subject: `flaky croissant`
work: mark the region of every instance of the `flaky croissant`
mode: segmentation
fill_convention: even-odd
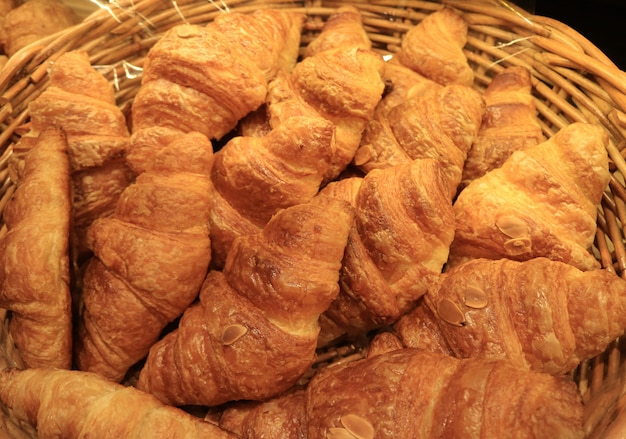
[[[260,232],[273,215],[281,209],[308,201],[318,193],[324,177],[330,168],[333,155],[335,130],[332,123],[321,117],[294,116],[285,123],[261,137],[237,136],[216,152],[210,175],[212,186],[212,203],[210,215],[210,224],[213,253],[212,264],[215,268],[223,267],[228,252],[236,236]]]
[[[267,93],[267,83],[278,71],[290,70],[297,56],[304,15],[299,13],[268,9],[260,9],[250,14],[232,12],[218,15],[215,20],[204,26],[188,24],[182,24],[172,28],[154,45],[146,56],[141,83],[132,105],[132,140],[128,158],[131,168],[138,173],[143,171],[143,161],[163,145],[158,136],[171,131],[182,133],[193,131],[201,132],[210,139],[219,139],[234,128],[240,119],[263,104]],[[143,133],[144,129],[153,133]]]
[[[0,34],[0,40],[5,54],[11,56],[26,46],[48,36],[61,31],[79,23],[81,18],[72,7],[61,0],[29,0],[27,1],[17,1],[13,2],[14,7],[4,15],[3,28]]]
[[[461,180],[463,168],[469,150],[477,136],[484,110],[484,102],[481,93],[472,88],[462,85],[451,85],[420,92],[409,96],[403,102],[390,109],[385,116],[376,119],[377,126],[369,126],[361,141],[354,163],[366,173],[374,169],[387,168],[419,158],[431,158],[439,160],[443,164],[451,200],[456,195],[458,186]]]
[[[407,153],[396,140],[393,131],[393,121],[389,119],[389,112],[395,107],[404,103],[407,99],[437,91],[443,86],[404,66],[397,61],[397,57],[392,57],[386,64],[383,78],[385,82],[385,92],[376,107],[372,119],[367,122],[353,161],[356,166],[363,172],[404,162],[410,158]]]
[[[310,45],[314,45],[311,55],[298,62],[290,74],[278,74],[274,80],[270,82],[266,106],[270,125],[275,128],[288,122],[289,118],[295,115],[320,116],[332,122],[336,129],[336,147],[331,168],[325,177],[325,182],[332,181],[351,163],[358,147],[365,125],[371,119],[384,90],[383,76],[385,64],[381,55],[364,46],[361,16],[354,8],[343,8],[330,18],[330,22]],[[323,40],[317,48],[316,43],[319,39]],[[339,45],[338,41],[343,41],[344,45]],[[339,21],[343,26],[336,26]]]
[[[396,325],[396,331],[407,346],[418,347],[447,352],[461,358],[476,357],[506,359],[517,366],[552,374],[564,374],[573,370],[580,362],[603,352],[608,344],[622,334],[626,328],[626,281],[614,274],[604,270],[583,272],[568,264],[543,258],[538,258],[523,262],[502,259],[498,260],[476,259],[450,269],[439,278],[424,297],[422,308],[404,316]]]
[[[7,230],[0,242],[0,307],[10,310],[12,314],[9,329],[26,367],[52,367],[68,369],[72,366],[72,316],[70,286],[69,242],[71,218],[71,181],[66,137],[60,129],[50,128],[42,131],[26,157],[22,176],[12,197],[4,208],[3,215]]]
[[[359,48],[369,50],[372,48],[372,42],[364,28],[360,11],[354,6],[349,5],[340,7],[326,20],[320,33],[311,41],[306,46],[304,52],[304,57],[310,57],[327,50],[331,50],[339,48]]]
[[[139,377],[137,386],[168,403],[176,405],[218,405],[231,400],[263,400],[285,391],[295,384],[314,362],[319,329],[318,318],[338,293],[339,270],[353,214],[351,206],[342,200],[320,195],[308,202],[281,210],[270,220],[261,233],[238,237],[231,248],[223,271],[211,271],[204,282],[198,302],[185,311],[177,329],[167,335],[152,347]]]
[[[469,64],[463,49],[467,42],[468,26],[466,20],[455,10],[445,6],[440,9],[431,13],[415,26],[406,32],[402,40],[400,49],[396,55],[399,62],[403,65],[442,85],[460,84],[472,87],[474,79],[474,73]]]
[[[365,358],[327,367],[314,376],[302,395],[296,391],[254,406],[228,409],[223,416],[222,426],[238,433],[245,439],[261,439],[254,431],[272,431],[276,437],[307,439],[377,438],[384,439],[444,438],[456,439],[489,438],[505,437],[518,438],[556,438],[583,439],[583,405],[573,380],[516,368],[506,361],[469,359],[461,360],[445,355],[409,348],[379,352]],[[290,423],[276,422],[290,417],[295,420]],[[269,412],[276,416],[263,416]]]
[[[372,171],[364,177],[356,195],[354,224],[351,228],[343,260],[340,280],[341,292],[324,314],[348,332],[363,334],[372,329],[391,324],[413,307],[439,275],[448,257],[449,248],[454,236],[454,214],[445,179],[438,161],[431,159],[419,159],[405,164],[385,169]]]
[[[513,152],[545,141],[531,90],[532,84],[529,70],[522,66],[511,66],[498,73],[492,80],[483,93],[486,106],[485,111],[478,135],[469,152],[463,170],[462,187],[466,186],[470,182],[491,170],[500,167],[503,163]]]
[[[232,439],[236,437],[215,425],[194,416],[180,409],[165,405],[152,396],[129,386],[114,383],[96,374],[78,371],[38,368],[20,371],[12,369],[0,372],[0,399],[11,411],[13,416],[36,427],[38,437],[71,439],[86,438],[101,439],[118,438],[199,438]]]
[[[82,294],[83,299],[76,343],[76,359],[79,369],[98,373],[111,380],[120,382],[130,367],[145,356],[166,325],[180,315],[195,300],[208,269],[211,257],[209,230],[210,190],[209,171],[213,153],[211,142],[202,134],[192,132],[184,135],[159,152],[149,169],[137,177],[136,181],[123,192],[112,216],[95,221],[89,230],[89,244],[94,254],[86,269]]]
[[[28,152],[37,136],[47,127],[62,127],[67,138],[73,185],[73,228],[77,240],[75,245],[79,257],[87,253],[85,239],[86,231],[94,219],[111,215],[121,191],[132,181],[133,176],[124,161],[124,155],[130,141],[130,137],[124,114],[116,105],[113,87],[90,63],[88,54],[82,50],[63,53],[51,66],[49,87],[29,104],[30,118],[29,130],[15,145],[11,166],[15,178],[19,178],[21,157]]]
[[[228,406],[218,417],[218,424],[222,429],[234,433],[241,439],[266,438],[297,439],[305,439],[307,435],[306,428],[305,398],[306,394],[304,387],[296,387],[276,397],[263,401],[250,401],[236,402]]]
[[[597,206],[610,179],[607,150],[608,136],[599,126],[576,121],[562,129],[546,141],[513,153],[502,166],[475,180],[460,193],[454,205],[456,220],[456,232],[450,251],[449,266],[456,265],[471,258],[478,258],[526,260],[540,256],[569,263],[583,270],[598,268],[600,264],[589,250],[593,243],[596,231]]]

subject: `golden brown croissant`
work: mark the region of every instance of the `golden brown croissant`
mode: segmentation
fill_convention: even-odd
[[[354,163],[359,169],[365,172],[381,167],[385,167],[404,162],[410,158],[397,142],[394,136],[391,122],[388,117],[390,111],[395,107],[404,103],[407,99],[438,90],[443,86],[400,64],[395,57],[387,61],[383,78],[385,82],[385,91],[382,98],[377,105],[372,119],[367,122],[358,148],[355,154]]]
[[[67,138],[73,185],[74,230],[77,240],[76,245],[79,257],[86,253],[85,232],[93,220],[111,214],[122,190],[132,181],[133,175],[124,163],[124,154],[130,139],[124,115],[116,105],[113,87],[100,73],[91,66],[87,52],[72,51],[63,54],[55,61],[50,70],[50,82],[46,90],[29,104],[30,118],[30,130],[16,143],[12,166],[14,177],[19,179],[21,158],[31,148],[35,138],[47,127],[62,127]]]
[[[290,206],[307,202],[318,193],[324,177],[330,167],[334,149],[334,125],[321,117],[300,117],[296,116],[262,137],[237,136],[232,139],[216,153],[211,171],[212,193],[212,205],[210,215],[211,238],[213,251],[212,264],[215,268],[222,268],[228,252],[236,236],[260,232],[273,215],[279,210]]]
[[[581,271],[571,265],[543,258],[538,258],[523,262],[502,259],[498,260],[476,259],[450,269],[439,278],[424,297],[424,309],[418,313],[405,315],[395,326],[406,346],[429,348],[423,344],[435,343],[457,357],[477,357],[506,359],[515,365],[553,374],[564,374],[573,370],[580,362],[603,352],[609,343],[623,333],[626,328],[626,281],[613,273],[603,270]]]
[[[304,392],[304,398],[295,392],[235,412],[231,408],[224,413],[223,427],[242,434],[242,439],[261,439],[253,430],[280,432],[271,437],[292,437],[302,439],[378,438],[382,439],[447,438],[454,439],[491,438],[506,437],[530,439],[551,438],[583,439],[583,405],[573,380],[516,368],[506,361],[470,359],[462,360],[417,349],[401,349],[380,352],[365,358],[327,367],[314,376]],[[279,420],[290,417],[298,421],[281,423],[265,413],[276,413]]]
[[[26,157],[22,176],[14,194],[5,207],[3,213],[7,231],[0,241],[0,307],[11,310],[10,332],[17,346],[26,367],[47,367],[70,368],[72,364],[72,317],[70,287],[69,239],[71,218],[71,180],[66,137],[60,129],[50,128],[41,132],[35,144]]]
[[[338,293],[339,270],[353,214],[351,206],[343,200],[320,195],[308,202],[281,210],[270,220],[261,233],[238,237],[231,248],[223,271],[210,271],[200,293],[199,302],[184,312],[177,329],[167,335],[152,347],[139,377],[138,387],[173,405],[216,405],[233,400],[262,400],[280,394],[293,386],[314,362],[319,329],[318,318]]]
[[[165,405],[152,396],[129,386],[114,383],[96,374],[78,371],[47,369],[7,370],[0,372],[0,399],[12,412],[15,417],[36,427],[39,438],[104,438],[198,438],[232,439],[236,437],[215,425],[194,416],[180,409]]]
[[[297,387],[281,395],[264,401],[253,401],[235,402],[225,409],[219,417],[218,424],[222,429],[233,433],[242,439],[264,438],[303,439],[307,438],[305,411],[305,388]]]
[[[14,55],[20,49],[43,38],[65,29],[80,22],[80,18],[71,6],[60,0],[29,0],[15,3],[15,7],[8,11],[4,17],[2,36],[2,43],[5,53],[10,56]]]
[[[352,5],[339,7],[326,21],[320,33],[311,41],[305,46],[304,56],[309,57],[324,51],[340,48],[359,48],[369,50],[372,48],[371,40],[364,28],[360,11]]]
[[[133,136],[128,157],[131,168],[138,173],[143,172],[143,161],[153,155],[164,142],[157,140],[163,128],[180,132],[199,131],[211,139],[219,139],[234,128],[240,119],[263,104],[267,93],[267,83],[278,71],[291,69],[297,55],[304,15],[299,13],[268,9],[261,9],[249,14],[234,12],[220,15],[206,26],[182,24],[171,29],[154,45],[146,56],[141,85],[135,97],[132,108],[132,126]],[[157,130],[147,135],[143,130]]]
[[[376,107],[374,118],[378,117],[382,118],[386,117],[391,109],[405,101],[406,99],[441,89],[443,86],[404,66],[397,61],[397,57],[394,57],[386,62],[384,74],[383,78],[385,82],[386,88],[383,97]]]
[[[353,333],[361,333],[393,323],[413,306],[439,276],[448,257],[448,251],[454,235],[454,215],[445,180],[438,161],[430,159],[421,159],[390,168],[371,171],[363,179],[356,197],[355,212],[355,221],[349,235],[340,278],[341,292],[324,314],[347,331]]]
[[[486,105],[485,111],[478,136],[468,153],[467,159],[464,165],[462,187],[466,186],[469,182],[500,166],[514,151],[543,142],[545,139],[537,115],[534,99],[531,93],[531,79],[529,70],[522,66],[511,66],[496,75],[483,93]]]
[[[460,193],[454,205],[457,227],[453,243],[451,247],[449,265],[456,265],[468,259],[481,257],[495,259],[504,257],[516,260],[526,260],[540,256],[569,263],[583,270],[599,267],[599,263],[589,250],[595,238],[597,209],[610,178],[606,148],[609,136],[597,125],[577,122],[566,126],[545,142],[513,153],[500,168],[494,170],[475,180]]]
[[[96,372],[114,381],[120,381],[131,366],[145,356],[166,325],[180,315],[196,298],[209,266],[211,255],[208,220],[210,205],[210,184],[208,175],[213,154],[211,142],[202,134],[191,132],[177,139],[155,157],[150,168],[140,175],[123,193],[112,216],[95,221],[89,230],[88,238],[94,257],[90,260],[84,276],[83,299],[76,349],[77,366],[82,370]]]
[[[316,45],[317,39],[325,40],[311,55],[298,62],[290,74],[279,74],[269,85],[267,104],[270,125],[274,128],[286,123],[293,115],[321,116],[332,122],[336,128],[336,149],[331,168],[325,178],[326,182],[333,180],[350,164],[358,147],[365,125],[371,118],[384,90],[383,74],[386,65],[381,55],[367,48],[363,48],[361,16],[352,7],[339,11],[331,20],[331,24],[322,31],[310,44]],[[345,45],[333,47],[328,41],[336,42],[345,39]],[[343,26],[336,26],[339,21]]]
[[[471,86],[474,80],[474,73],[469,64],[463,49],[467,42],[468,26],[463,17],[454,9],[447,7],[442,8],[426,16],[422,21],[405,33],[400,49],[396,55],[399,62],[405,66],[442,85],[459,84]]]
[[[567,379],[515,368],[505,361],[461,359],[414,349],[401,349],[328,368],[313,378],[307,389],[306,408],[309,439],[333,437],[345,437],[348,432],[357,437],[382,438],[500,438],[503,432],[511,432],[511,438],[582,438],[582,417],[583,407],[575,385]]]
[[[377,126],[370,125],[361,142],[355,163],[362,171],[369,172],[373,169],[387,168],[419,158],[434,158],[442,162],[448,183],[451,200],[456,193],[467,154],[478,133],[484,109],[484,101],[480,92],[463,85],[451,85],[423,91],[410,96],[402,103],[388,110],[386,117],[379,117],[376,121]]]

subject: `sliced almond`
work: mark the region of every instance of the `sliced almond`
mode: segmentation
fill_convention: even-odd
[[[532,249],[532,243],[529,237],[523,238],[516,238],[508,240],[504,242],[504,248],[507,254],[513,256],[529,253]]]
[[[464,301],[465,305],[471,308],[480,309],[485,308],[488,304],[488,300],[487,295],[484,290],[476,286],[468,285],[465,292]]]
[[[463,326],[465,322],[465,317],[463,313],[459,307],[452,301],[448,299],[442,299],[437,305],[437,312],[441,319],[445,321],[450,324],[457,326]]]
[[[189,38],[195,37],[199,35],[199,31],[197,27],[193,25],[184,24],[176,28],[176,32],[177,36],[184,39]]]
[[[496,220],[496,227],[505,235],[511,238],[517,238],[528,237],[530,233],[527,223],[512,215],[504,215]]]
[[[341,417],[340,421],[344,428],[354,436],[354,438],[361,439],[373,439],[375,434],[375,430],[371,423],[362,417],[354,414],[348,414]]]
[[[375,158],[375,153],[371,145],[367,144],[363,144],[358,150],[354,157],[354,162],[356,166],[360,166],[365,164],[371,161]]]
[[[239,324],[234,324],[225,328],[222,334],[222,343],[225,345],[230,345],[238,340],[247,333],[248,329],[244,326]]]

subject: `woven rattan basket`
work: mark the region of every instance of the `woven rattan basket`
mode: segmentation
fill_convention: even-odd
[[[118,105],[124,110],[128,109],[140,84],[140,73],[144,56],[165,30],[181,22],[204,24],[226,11],[252,11],[259,8],[293,8],[306,12],[308,17],[302,37],[302,47],[314,37],[327,17],[342,5],[353,4],[362,11],[366,28],[377,51],[386,55],[397,51],[404,33],[426,16],[446,4],[459,10],[469,24],[469,37],[465,52],[475,72],[475,86],[483,90],[495,75],[507,66],[520,65],[528,67],[532,73],[533,92],[544,132],[548,136],[574,121],[589,121],[602,125],[610,136],[609,153],[613,177],[598,211],[598,227],[594,250],[604,269],[626,278],[626,186],[623,179],[626,174],[626,73],[619,70],[604,54],[582,35],[557,20],[532,15],[503,0],[446,0],[442,2],[410,0],[335,1],[187,0],[122,0],[102,3],[78,25],[26,47],[10,59],[0,73],[0,211],[14,192],[6,164],[14,145],[29,119],[28,104],[46,88],[48,67],[64,52],[76,49],[88,51],[92,64],[115,85]],[[587,405],[587,427],[589,437],[601,437],[604,428],[621,416],[618,400],[623,386],[625,346],[617,339],[603,354],[581,365],[572,375]],[[14,424],[7,414],[0,430],[0,437],[35,437],[32,427]],[[12,343],[4,326],[0,339],[3,345],[2,356],[3,364],[14,365]],[[350,346],[323,353],[318,364],[355,353],[356,347]]]

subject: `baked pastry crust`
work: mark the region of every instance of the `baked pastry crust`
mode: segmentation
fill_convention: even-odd
[[[40,133],[33,147],[25,157],[23,173],[15,192],[5,207],[3,213],[7,231],[0,241],[0,306],[11,311],[10,332],[26,367],[51,367],[69,369],[72,365],[72,316],[70,286],[70,253],[69,245],[72,208],[70,170],[66,137],[60,129],[49,128]]]

